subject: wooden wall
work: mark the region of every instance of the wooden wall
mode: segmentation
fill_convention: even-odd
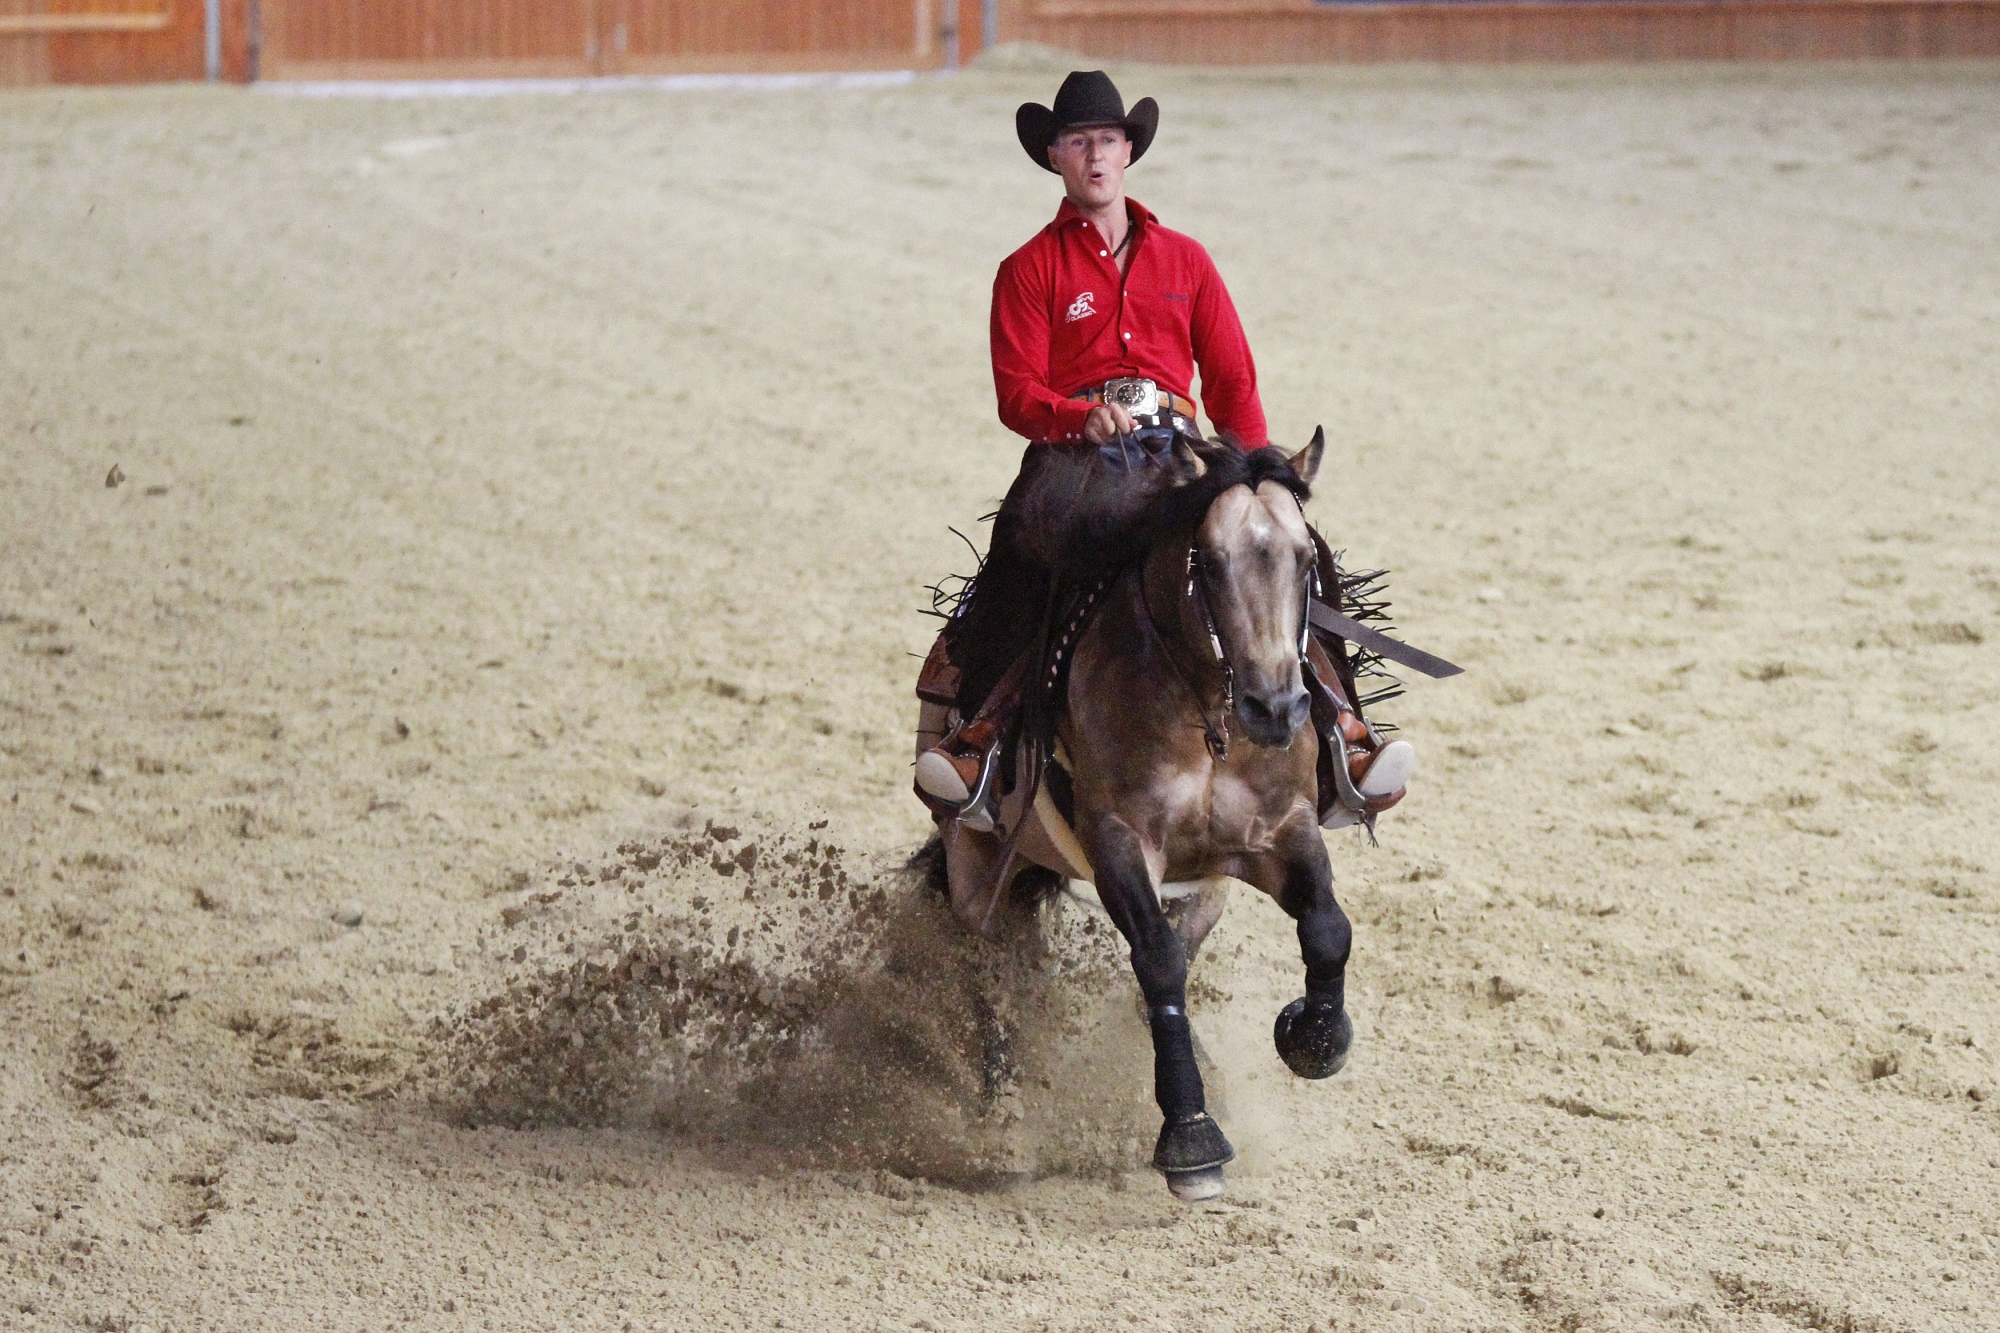
[[[0,84],[153,81],[203,77],[203,0],[0,0]]]
[[[980,0],[223,0],[224,77],[283,79],[579,76],[702,71],[933,68],[945,57],[944,30],[954,12],[959,20],[962,59],[979,50]],[[204,0],[0,0],[0,85],[53,82],[132,82],[204,77]]]
[[[1030,39],[1104,58],[1202,65],[1374,61],[1589,61],[2000,56],[2000,0],[1406,0],[1394,3],[1324,3],[1319,0],[1001,0],[1002,39]],[[946,28],[955,16],[961,60],[980,50],[981,0],[222,0],[225,78],[390,78],[575,76],[715,71],[936,68],[946,60]],[[0,84],[198,79],[204,74],[204,0],[0,0]]]
[[[527,76],[592,73],[589,45],[595,6],[591,0],[262,0],[261,78],[284,78],[297,66],[311,70],[302,77],[352,78],[397,77],[414,68],[439,77],[493,75]]]
[[[1444,62],[1851,59],[2000,56],[2000,0],[1449,0],[1443,3],[1319,3],[1314,0],[1018,0],[1007,9],[1006,38],[1025,38],[1110,58],[1185,64],[1234,64],[1404,61]]]
[[[705,4],[671,0],[623,0],[608,7],[630,15],[616,20],[629,28],[624,57],[636,61],[682,57],[742,55],[807,57],[836,54],[908,62],[916,54],[918,6],[914,0],[706,0]]]
[[[937,64],[941,49],[931,28],[941,22],[943,0],[262,0],[264,19],[263,77],[286,79],[394,77],[573,76],[716,70],[898,68]]]

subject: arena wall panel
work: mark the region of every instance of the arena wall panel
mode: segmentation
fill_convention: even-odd
[[[203,0],[0,0],[0,84],[131,82],[162,81],[202,77],[205,69],[203,37],[205,27]]]
[[[1449,0],[1443,3],[1321,3],[1316,0],[1027,0],[1013,7],[1006,34],[1109,58],[1188,64],[1235,64],[1402,61],[1445,62],[1858,59],[2000,56],[2000,0]]]
[[[950,0],[262,0],[265,15],[264,78],[449,77],[611,74],[725,70],[904,68],[937,63],[939,48],[930,29]]]
[[[283,77],[295,67],[312,67],[323,77],[368,77],[425,65],[449,72],[523,75],[589,74],[594,0],[262,0],[262,77]]]
[[[1397,61],[1450,62],[1841,59],[2000,57],[2000,0],[1411,0],[1407,3],[1324,3],[1319,0],[1000,0],[1001,38],[1030,39],[1104,58],[1201,65]],[[221,0],[222,77],[312,79],[579,76],[636,73],[931,68],[976,54],[981,44],[981,0]],[[203,0],[0,0],[0,84],[198,79],[205,73]]]

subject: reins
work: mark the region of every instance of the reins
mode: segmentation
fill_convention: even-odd
[[[1230,709],[1236,708],[1236,669],[1216,627],[1216,616],[1208,604],[1208,582],[1202,578],[1202,551],[1190,541],[1186,566],[1186,584],[1180,593],[1183,602],[1192,599],[1202,618],[1202,628],[1208,632],[1208,646],[1222,672],[1222,714],[1219,721],[1210,721],[1208,714],[1208,692],[1198,685],[1174,648],[1174,636],[1170,636],[1152,609],[1152,601],[1142,583],[1139,601],[1146,603],[1146,618],[1152,622],[1152,630],[1166,646],[1166,658],[1194,700],[1194,708],[1202,717],[1202,739],[1218,763],[1230,757]]]

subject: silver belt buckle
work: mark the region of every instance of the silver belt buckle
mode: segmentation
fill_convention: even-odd
[[[1157,384],[1148,378],[1124,377],[1106,381],[1102,391],[1105,402],[1118,404],[1134,417],[1157,417],[1161,411],[1161,395]]]

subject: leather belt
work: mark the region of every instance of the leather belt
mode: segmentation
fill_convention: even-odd
[[[1164,410],[1155,414],[1145,415],[1133,413],[1134,419],[1144,423],[1156,425],[1175,425],[1168,417],[1178,417],[1191,424],[1195,419],[1196,408],[1192,401],[1166,390],[1157,390],[1158,403]],[[1102,403],[1107,399],[1106,387],[1094,387],[1071,394],[1071,399]]]

